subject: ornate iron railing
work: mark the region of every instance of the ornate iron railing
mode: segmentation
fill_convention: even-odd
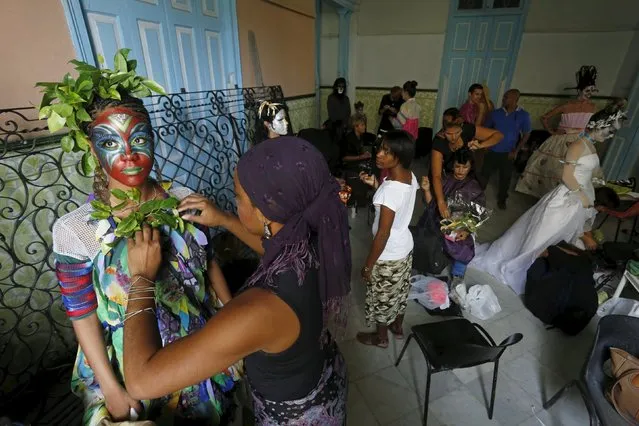
[[[4,404],[27,387],[36,375],[72,361],[75,355],[76,347],[73,331],[62,306],[53,267],[51,229],[55,220],[85,202],[91,191],[91,178],[83,175],[78,165],[79,155],[62,153],[57,143],[62,135],[50,136],[46,130],[46,123],[37,119],[37,112],[32,108],[0,109],[0,402],[0,416]],[[156,145],[156,155],[164,178],[209,196],[223,209],[234,210],[233,174],[239,158],[253,141],[256,107],[256,102],[263,99],[285,102],[280,86],[181,93],[150,97],[146,102],[153,121]]]

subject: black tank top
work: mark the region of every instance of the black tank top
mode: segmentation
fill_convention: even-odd
[[[322,349],[320,336],[323,328],[323,314],[318,285],[318,269],[312,269],[307,272],[303,283],[299,282],[296,274],[292,271],[283,272],[274,278],[274,285],[265,289],[273,290],[276,295],[292,308],[299,320],[300,326],[300,333],[296,341],[285,351],[275,354],[271,354],[261,351],[253,353],[245,358],[245,364],[248,378],[253,388],[265,398],[272,401],[283,401],[303,398],[316,386],[322,374],[325,357],[325,353]]]

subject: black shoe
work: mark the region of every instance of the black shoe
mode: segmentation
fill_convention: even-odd
[[[507,201],[498,201],[498,208],[501,210],[506,210],[507,207],[506,202]]]

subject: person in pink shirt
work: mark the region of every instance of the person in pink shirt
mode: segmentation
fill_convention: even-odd
[[[485,99],[483,85],[476,83],[471,85],[468,91],[468,99],[460,108],[460,112],[466,123],[473,124],[477,126],[482,126],[487,114],[488,110]]]

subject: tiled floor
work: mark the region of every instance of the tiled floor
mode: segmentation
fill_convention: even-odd
[[[548,411],[543,410],[542,403],[568,381],[576,377],[584,361],[596,327],[596,318],[578,336],[570,337],[557,330],[549,330],[525,308],[520,298],[508,288],[486,275],[469,269],[466,279],[467,285],[489,284],[496,293],[503,310],[489,321],[480,321],[468,315],[472,321],[480,323],[498,342],[514,333],[523,333],[524,339],[504,353],[500,364],[494,415],[492,420],[488,419],[487,410],[492,380],[492,365],[436,374],[432,376],[428,425],[474,425],[566,426],[588,424],[588,415],[577,391],[568,393]],[[354,339],[356,332],[366,329],[364,318],[364,285],[358,275],[372,240],[365,212],[361,212],[351,222],[351,240],[353,255],[353,287],[349,326],[341,345],[349,368],[350,384],[348,406],[348,424],[353,426],[384,425],[420,425],[424,407],[425,361],[416,344],[412,344],[398,367],[393,365],[404,341],[392,340],[388,349],[363,346]],[[479,238],[484,241],[492,240],[504,231],[535,201],[518,194],[512,194],[506,211],[496,210],[492,218],[481,230]],[[419,305],[410,301],[406,315],[405,328],[406,335],[411,325],[445,320],[445,318],[431,316]],[[487,195],[489,207],[495,208],[494,192],[489,188]],[[414,213],[417,218],[423,207],[419,201]],[[415,166],[415,174],[419,177],[420,165]]]

